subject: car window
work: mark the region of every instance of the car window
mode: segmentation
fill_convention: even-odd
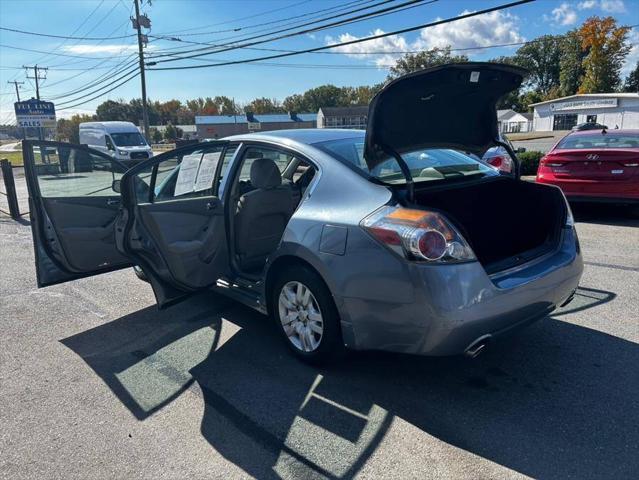
[[[111,136],[116,145],[121,147],[128,146],[145,146],[147,145],[146,141],[142,135],[138,132],[126,132],[124,133],[111,133]]]
[[[138,203],[145,203],[150,201],[156,203],[174,200],[207,196],[212,196],[217,183],[216,175],[224,145],[207,145],[185,151],[177,151],[169,155],[161,161],[137,173],[137,183],[136,188]],[[137,188],[143,184],[150,185],[154,182],[154,190],[151,196],[142,188]]]
[[[277,166],[281,175],[286,169],[286,168],[293,159],[294,155],[274,149],[265,147],[249,147],[245,152],[242,166],[239,177],[239,181],[250,181],[250,173],[251,167],[254,161],[261,158],[268,158],[273,160]]]
[[[597,133],[593,134],[573,135],[568,135],[561,140],[555,149],[575,149],[608,148],[612,149],[619,148],[639,148],[639,134],[626,133],[622,134],[614,133]]]
[[[222,184],[228,173],[231,162],[234,157],[239,145],[228,145],[226,149],[223,157],[221,166],[218,173],[218,177],[214,187],[216,194],[219,195],[220,193],[220,187]]]
[[[494,170],[469,154],[450,149],[421,149],[402,154],[402,158],[408,166],[415,181],[443,180],[448,178],[475,175],[493,174]],[[389,183],[402,183],[406,180],[396,159],[390,157],[372,170],[369,169],[363,157],[363,137],[349,138],[313,144],[318,148],[340,160],[372,176]]]
[[[104,157],[92,153],[86,148],[69,145],[62,145],[58,146],[33,146],[34,168],[42,198],[97,196],[118,196],[119,194],[112,189],[114,180],[119,180],[126,169],[118,163]]]

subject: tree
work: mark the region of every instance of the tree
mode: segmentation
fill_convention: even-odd
[[[159,143],[162,139],[162,132],[156,128],[150,128],[150,133],[151,139],[153,143]]]
[[[390,69],[388,78],[393,79],[408,73],[436,66],[451,63],[459,63],[468,61],[467,55],[452,55],[450,46],[442,48],[436,47],[432,49],[423,51],[418,53],[408,53],[399,58],[394,65]]]
[[[261,98],[257,98],[253,100],[243,108],[245,113],[251,112],[256,114],[279,113],[285,112],[281,104],[275,99],[271,99],[263,97]]]
[[[637,62],[634,69],[632,70],[626,78],[624,83],[623,90],[624,92],[628,92],[639,93],[639,62]]]
[[[582,49],[587,52],[583,61],[584,77],[579,89],[579,93],[593,93],[610,92],[616,90],[621,83],[620,72],[626,57],[632,47],[625,42],[629,31],[629,27],[617,27],[616,20],[612,17],[601,18],[594,16],[585,21],[579,30]]]
[[[552,35],[543,35],[535,40],[524,45],[518,49],[513,59],[515,64],[527,69],[530,72],[525,82],[534,89],[544,95],[548,93],[552,88],[560,86],[560,78],[561,37]]]
[[[75,115],[68,119],[60,119],[57,121],[56,138],[59,141],[66,141],[78,144],[80,143],[79,136],[79,124],[85,122],[95,121],[96,117],[92,115],[81,114]]]
[[[169,141],[175,140],[177,137],[177,131],[176,129],[172,124],[168,124],[165,129],[164,132],[164,138]]]
[[[564,35],[561,44],[561,56],[559,64],[560,68],[560,92],[561,96],[567,96],[576,94],[583,80],[584,72],[583,63],[585,56],[585,52],[582,48],[581,44],[582,42],[579,30],[575,29],[568,32]]]
[[[131,121],[131,111],[128,105],[124,100],[121,99],[116,101],[112,100],[107,100],[96,107],[96,115],[98,121]]]

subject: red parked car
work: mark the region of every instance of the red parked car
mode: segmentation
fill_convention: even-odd
[[[541,159],[537,175],[537,182],[558,185],[570,201],[580,201],[605,202],[630,205],[634,214],[639,214],[639,130],[605,130],[572,132],[563,138]]]

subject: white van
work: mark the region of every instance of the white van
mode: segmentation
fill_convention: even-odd
[[[116,159],[125,162],[130,161],[134,162],[144,160],[153,156],[151,148],[144,137],[133,123],[121,121],[106,121],[102,122],[87,122],[79,124],[79,139],[81,144],[85,144],[94,149],[104,152]]]

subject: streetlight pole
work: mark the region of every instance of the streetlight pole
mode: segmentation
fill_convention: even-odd
[[[150,144],[149,131],[149,120],[147,106],[145,70],[143,43],[143,35],[141,31],[139,4],[139,0],[134,0],[135,8],[135,15],[136,15],[134,24],[137,31],[140,75],[141,80],[142,100],[143,119],[144,135]]]

